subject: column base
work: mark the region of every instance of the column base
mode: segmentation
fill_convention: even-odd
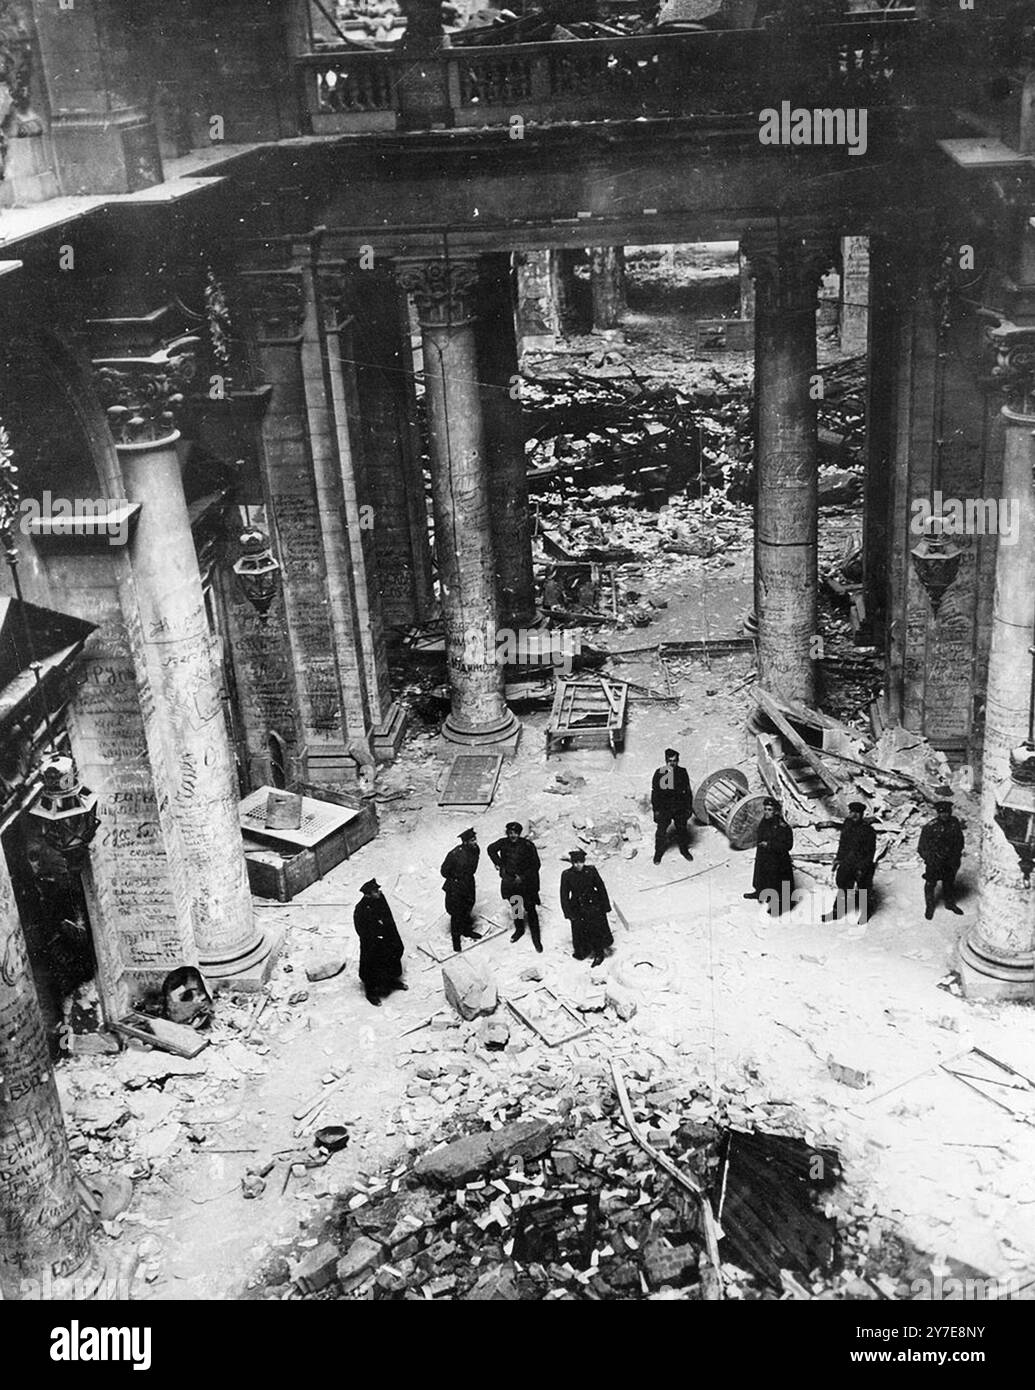
[[[486,749],[502,753],[506,756],[514,756],[520,739],[522,726],[512,712],[507,708],[502,716],[492,724],[484,725],[473,729],[459,726],[454,722],[452,714],[448,716],[441,729],[441,736],[446,743],[474,749]]]
[[[268,980],[279,953],[283,939],[283,933],[271,930],[262,932],[255,943],[244,951],[228,957],[199,957],[199,968],[207,983],[214,988],[228,988],[247,993],[260,991]]]
[[[373,731],[371,737],[371,745],[374,758],[377,763],[394,761],[402,742],[408,722],[408,713],[396,700],[390,707],[385,719]]]
[[[1013,956],[1005,956],[968,935],[961,940],[958,953],[961,978],[966,999],[990,1001],[1002,1001],[1035,1002],[1035,957],[1031,952]]]

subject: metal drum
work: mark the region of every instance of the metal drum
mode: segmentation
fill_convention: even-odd
[[[752,848],[757,842],[757,830],[763,814],[764,795],[749,795],[747,777],[738,768],[726,768],[711,774],[702,782],[693,799],[694,815],[699,822],[713,825],[724,832],[733,850]]]

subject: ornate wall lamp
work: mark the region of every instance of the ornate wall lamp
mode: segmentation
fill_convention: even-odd
[[[273,554],[269,536],[258,527],[245,530],[238,539],[242,554],[232,567],[242,591],[259,616],[265,617],[281,586],[281,566]]]
[[[963,551],[943,535],[943,519],[933,516],[927,521],[927,533],[911,552],[914,570],[929,597],[933,612],[937,616],[943,596],[957,577],[963,558]]]

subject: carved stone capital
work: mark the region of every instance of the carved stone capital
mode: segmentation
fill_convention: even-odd
[[[348,267],[341,265],[317,265],[315,277],[316,294],[325,327],[328,332],[337,332],[348,317],[348,300],[352,274]]]
[[[396,263],[399,284],[413,295],[421,328],[440,328],[463,325],[471,322],[477,315],[476,293],[479,282],[479,264],[474,258],[465,260],[441,259]]]
[[[162,441],[175,437],[177,412],[196,370],[195,351],[199,340],[194,337],[184,336],[173,341],[158,352],[146,357],[95,358],[93,362],[95,389],[106,414],[116,445],[137,445]]]
[[[815,309],[819,286],[823,275],[836,261],[836,237],[827,229],[802,229],[792,225],[778,228],[768,226],[749,228],[742,237],[741,245],[756,286],[756,312],[760,314],[804,312]]]
[[[301,270],[244,271],[234,278],[233,289],[243,311],[250,319],[255,339],[263,346],[299,344],[302,338],[306,309],[305,281]]]
[[[1011,414],[1035,426],[1035,325],[1020,326],[1002,319],[997,326],[988,330],[988,337],[996,352],[996,364],[992,371],[993,378],[1006,398],[1005,408]]]

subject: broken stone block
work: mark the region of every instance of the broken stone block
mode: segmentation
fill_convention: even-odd
[[[316,982],[336,977],[344,968],[345,962],[340,960],[322,962],[306,967],[306,978],[311,982]]]
[[[297,1290],[302,1293],[315,1293],[326,1287],[335,1279],[339,1253],[336,1246],[330,1242],[324,1242],[312,1250],[301,1262],[295,1271],[294,1282]]]
[[[638,1010],[638,1003],[633,993],[616,984],[609,983],[606,988],[606,1001],[615,1011],[623,1021],[627,1021],[635,1016]]]
[[[456,1187],[497,1166],[507,1166],[515,1158],[529,1159],[539,1157],[551,1147],[560,1127],[556,1123],[538,1119],[512,1123],[497,1131],[488,1131],[467,1136],[422,1156],[413,1170],[418,1179],[438,1185]]]
[[[481,1015],[491,1014],[498,1005],[498,991],[495,981],[484,968],[472,966],[463,956],[456,956],[445,963],[442,968],[443,986],[447,1000],[464,1020],[471,1020]]]
[[[481,1276],[473,1287],[465,1296],[465,1301],[521,1301],[515,1280],[513,1268],[507,1264],[487,1271]]]
[[[872,1077],[870,1073],[838,1063],[832,1055],[828,1055],[827,1064],[830,1074],[840,1083],[856,1089],[863,1089],[872,1083]]]
[[[336,1274],[344,1292],[350,1292],[360,1285],[381,1261],[383,1257],[382,1246],[367,1236],[360,1236],[353,1243],[345,1254],[336,1264]]]
[[[491,1051],[500,1051],[506,1047],[510,1037],[510,1027],[504,1019],[485,1019],[480,1028],[478,1036],[480,1045]]]

